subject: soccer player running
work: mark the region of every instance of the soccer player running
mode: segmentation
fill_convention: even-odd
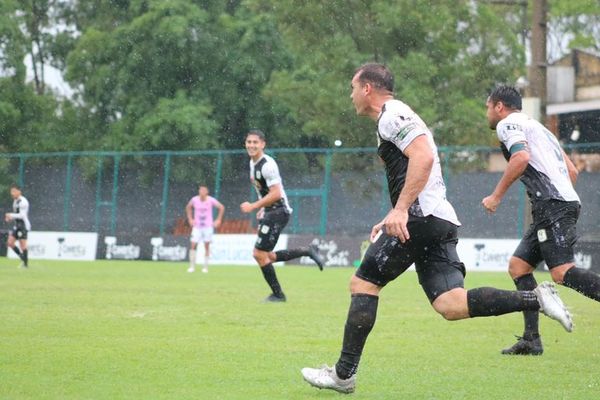
[[[489,127],[496,130],[504,156],[508,162],[507,167],[491,195],[482,200],[483,207],[490,213],[495,213],[509,187],[519,178],[524,184],[532,206],[532,223],[509,261],[509,272],[518,290],[532,290],[537,284],[533,274],[534,269],[541,261],[545,261],[555,282],[571,288],[596,301],[600,301],[600,276],[590,271],[575,267],[573,247],[576,241],[576,224],[580,211],[580,200],[574,188],[578,173],[577,169],[562,149],[556,137],[540,123],[521,112],[522,99],[518,91],[511,86],[498,86],[489,96],[486,103]],[[539,313],[534,310],[525,310],[524,315],[525,330],[514,346],[502,350],[502,354],[517,355],[540,355],[543,351],[538,325]]]
[[[195,271],[197,244],[201,241],[204,243],[205,253],[202,273],[208,273],[208,267],[210,255],[210,247],[215,229],[221,225],[225,209],[224,205],[210,195],[207,186],[199,186],[198,195],[191,198],[186,207],[186,211],[188,222],[192,228],[190,239],[189,261],[190,265],[187,271],[191,273]],[[217,218],[213,221],[213,207],[217,208],[218,212]]]
[[[492,316],[525,310],[540,311],[561,323],[568,332],[572,329],[571,317],[550,283],[544,283],[530,291],[509,291],[486,287],[464,290],[465,269],[456,252],[458,219],[452,206],[446,199],[446,191],[436,147],[432,134],[420,117],[407,105],[393,97],[394,79],[388,68],[380,64],[365,64],[357,70],[351,82],[352,90],[351,98],[358,115],[367,116],[377,122],[378,152],[385,166],[392,208],[384,219],[373,227],[370,235],[371,243],[360,266],[350,281],[351,300],[346,322],[340,357],[334,367],[303,368],[301,372],[305,380],[315,387],[349,393],[355,390],[356,373],[366,340],[375,323],[380,291],[386,284],[395,279],[414,263],[419,281],[433,308],[447,320]]]
[[[21,188],[16,185],[11,185],[10,190],[11,197],[13,198],[13,212],[5,214],[5,222],[15,221],[13,227],[9,233],[7,243],[7,247],[11,248],[19,257],[22,261],[20,268],[28,268],[28,256],[27,241],[28,231],[32,228],[28,217],[29,203],[27,199],[22,195]],[[16,244],[18,239],[20,248]]]
[[[259,199],[251,203],[246,201],[239,206],[243,213],[249,213],[258,210],[257,216],[259,220],[258,229],[258,237],[253,251],[253,255],[259,266],[265,280],[273,292],[265,300],[265,302],[286,302],[286,297],[278,281],[275,270],[272,263],[282,261],[286,261],[303,256],[308,256],[318,265],[319,269],[323,270],[323,261],[318,253],[317,247],[313,245],[303,248],[281,250],[273,252],[281,232],[288,222],[292,211],[285,193],[277,164],[274,159],[264,153],[266,143],[264,133],[259,130],[251,130],[246,134],[245,146],[250,159],[250,179],[256,190]]]

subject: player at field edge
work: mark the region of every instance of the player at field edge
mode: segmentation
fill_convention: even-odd
[[[524,184],[531,204],[533,221],[509,261],[508,271],[518,290],[532,290],[537,284],[533,273],[537,265],[545,261],[554,282],[568,287],[596,301],[600,301],[600,275],[575,266],[573,247],[577,239],[576,225],[580,212],[580,199],[574,188],[579,172],[561,147],[556,137],[538,121],[522,113],[522,99],[518,89],[503,85],[493,89],[486,102],[487,118],[490,128],[496,130],[502,152],[508,164],[493,192],[482,200],[483,207],[492,214],[496,211],[509,187],[519,178]],[[502,350],[502,354],[515,355],[542,355],[543,347],[539,332],[539,315],[537,311],[524,311],[524,332],[513,346]]]
[[[27,245],[28,231],[31,230],[31,225],[28,217],[29,207],[29,202],[22,194],[21,188],[17,185],[11,185],[10,190],[10,194],[13,199],[12,213],[5,213],[5,221],[8,222],[14,221],[14,224],[8,235],[7,247],[12,249],[17,254],[21,260],[20,268],[28,268],[28,249]],[[15,244],[18,240],[19,247]]]
[[[205,249],[204,262],[202,270],[203,273],[208,273],[208,269],[210,254],[210,245],[213,239],[214,229],[219,228],[222,222],[225,209],[224,205],[210,195],[207,186],[200,185],[198,189],[198,195],[191,198],[185,208],[188,222],[192,228],[190,239],[189,262],[190,265],[187,271],[191,273],[195,271],[197,244],[202,240]],[[218,212],[217,218],[213,221],[213,208],[217,208]]]
[[[420,117],[406,104],[394,98],[394,78],[390,70],[382,64],[369,63],[357,68],[351,82],[351,99],[358,115],[369,117],[377,123],[378,153],[385,165],[392,208],[382,221],[373,226],[370,237],[371,243],[360,266],[350,280],[351,300],[344,331],[341,353],[334,367],[303,368],[301,372],[306,382],[320,389],[330,389],[343,393],[354,393],[358,366],[367,338],[375,323],[380,292],[385,285],[399,276],[414,262],[419,281],[433,308],[447,320],[492,316],[525,310],[542,311],[548,316],[560,322],[568,332],[573,328],[570,315],[551,284],[546,282],[529,291],[510,291],[487,287],[464,290],[465,269],[456,252],[458,220],[452,205],[448,202],[437,150],[432,134]]]
[[[292,209],[289,205],[277,164],[273,158],[264,153],[266,142],[264,132],[255,129],[248,132],[245,139],[245,147],[250,160],[250,180],[254,187],[258,196],[258,200],[254,202],[243,202],[240,206],[241,211],[246,214],[257,210],[258,226],[258,235],[253,252],[253,256],[260,268],[264,278],[273,292],[265,300],[265,302],[286,302],[286,297],[277,278],[273,262],[286,261],[305,256],[310,257],[318,266],[321,271],[324,263],[318,252],[318,248],[313,245],[301,248],[273,251],[281,233],[288,222]]]

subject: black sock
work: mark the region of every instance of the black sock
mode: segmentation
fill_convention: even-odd
[[[352,294],[351,301],[344,332],[343,346],[340,357],[335,366],[338,377],[343,379],[347,379],[355,374],[359,363],[366,340],[375,323],[378,304],[378,296],[366,294]]]
[[[22,252],[22,259],[24,263],[25,266],[28,266],[28,250],[26,249],[25,248]]]
[[[491,316],[501,315],[512,312],[530,310],[539,310],[540,306],[535,293],[528,291],[512,291],[504,290],[488,287],[472,289],[467,291],[467,300],[469,313],[470,317]]]
[[[576,267],[571,268],[564,274],[563,285],[575,290],[580,293],[593,300],[600,301],[600,276],[591,271]]]
[[[524,321],[524,330],[523,337],[527,340],[531,340],[539,337],[539,311],[534,311],[529,310],[527,311],[523,311]],[[530,291],[537,287],[537,283],[534,276],[530,273],[514,279],[515,284],[517,289],[521,291]]]
[[[275,295],[280,297],[283,296],[283,291],[282,293],[281,287],[278,281],[274,268],[272,264],[268,264],[260,268],[265,280],[268,284]]]
[[[310,254],[309,249],[305,247],[306,248],[290,249],[283,250],[277,251],[275,252],[276,260],[277,261],[286,261],[304,256],[308,256]]]
[[[15,246],[11,247],[14,252],[22,259],[22,255],[20,250],[19,247]]]

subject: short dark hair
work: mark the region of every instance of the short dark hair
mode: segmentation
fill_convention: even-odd
[[[256,129],[250,129],[246,135],[246,138],[251,135],[255,135],[259,137],[263,142],[266,141],[264,133],[260,130]]]
[[[20,191],[21,191],[21,187],[17,184],[11,184],[10,187],[10,189],[16,189]]]
[[[492,103],[502,102],[506,107],[517,110],[522,110],[522,98],[519,92],[515,87],[506,85],[499,85],[491,92],[488,98]]]
[[[385,65],[377,63],[367,63],[358,68],[355,72],[355,76],[359,72],[358,79],[362,84],[369,83],[378,89],[383,89],[393,93],[394,89],[394,77],[390,70]]]

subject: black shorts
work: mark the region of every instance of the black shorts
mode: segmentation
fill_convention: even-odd
[[[411,237],[407,242],[401,243],[397,237],[389,236],[384,232],[375,243],[371,244],[367,250],[363,260],[355,275],[362,279],[382,287],[399,276],[414,263],[420,283],[430,302],[434,301],[438,296],[452,289],[464,287],[465,268],[458,256],[456,249],[456,245],[458,241],[456,225],[442,219],[433,216],[423,217],[416,217],[410,216],[407,227]]]
[[[266,211],[264,217],[259,221],[258,230],[258,237],[255,244],[255,248],[264,251],[272,251],[277,243],[277,242],[282,231],[287,224],[289,220],[290,215],[285,208],[281,207],[273,210]]]
[[[28,233],[27,229],[23,226],[15,226],[10,230],[10,235],[14,237],[18,240],[26,240],[27,238]]]
[[[568,202],[556,200],[549,200],[536,203],[533,207],[533,222],[519,244],[513,255],[522,259],[535,268],[544,260],[549,269],[567,263],[575,261],[573,247],[577,240],[576,225],[580,212],[580,204],[576,202]]]

